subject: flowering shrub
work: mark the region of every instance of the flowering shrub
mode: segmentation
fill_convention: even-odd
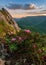
[[[14,42],[16,41],[16,38],[12,38],[11,41]]]
[[[29,30],[25,30],[23,31],[29,34],[32,32]]]
[[[44,37],[38,33],[32,34],[33,33],[29,30],[23,30],[25,31],[20,31],[16,36],[12,35],[11,37],[6,37],[6,42],[9,47],[10,50],[14,52],[14,56],[15,54],[16,58],[18,57],[23,58],[27,58],[25,59],[29,60],[31,61],[29,63],[33,64],[32,63],[35,65],[46,65],[46,36]],[[16,53],[17,53],[17,54],[16,55]]]

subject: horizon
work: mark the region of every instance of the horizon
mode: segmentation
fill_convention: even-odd
[[[20,18],[30,16],[46,16],[46,6],[45,8],[46,4],[46,0],[42,1],[44,0],[0,0],[0,8],[4,7],[4,8],[8,10],[8,11],[12,16],[14,18]]]

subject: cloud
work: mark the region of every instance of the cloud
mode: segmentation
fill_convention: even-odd
[[[18,9],[27,10],[31,10],[39,8],[34,4],[30,3],[32,4],[14,4],[10,3],[8,7],[7,5],[7,8],[12,9]]]
[[[46,14],[46,9],[44,10],[43,10],[40,12]]]
[[[20,4],[10,3],[10,4],[6,6],[6,8],[10,14],[11,14],[13,18],[20,18],[28,16],[35,16],[46,15],[46,10],[44,5],[37,6],[37,5],[33,3],[27,4]]]
[[[30,10],[34,9],[39,8],[34,4],[25,4],[23,8],[24,9],[29,10],[32,9]]]

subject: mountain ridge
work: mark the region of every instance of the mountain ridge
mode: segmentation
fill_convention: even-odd
[[[43,27],[46,27],[46,26],[43,25],[43,23],[45,23],[46,22],[46,16],[29,16],[29,17],[24,17],[24,18],[22,18],[21,19],[17,21],[18,24],[21,28],[23,28],[23,29],[29,29],[32,30],[33,29],[35,32],[42,32],[42,33],[46,33],[45,31],[46,29],[43,28]],[[39,25],[42,25],[39,27]],[[43,31],[43,29],[45,30]],[[40,28],[41,27],[41,28]]]

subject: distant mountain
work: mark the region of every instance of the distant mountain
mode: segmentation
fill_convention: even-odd
[[[18,25],[13,19],[11,15],[10,15],[6,9],[2,8],[2,10],[0,10],[0,37],[4,37],[3,36],[7,34],[5,33],[9,33],[13,32],[13,34],[14,34],[20,30],[19,26]]]
[[[20,27],[24,29],[31,29],[33,31],[44,33],[46,33],[46,16],[30,16],[28,17],[22,18],[19,20],[17,22]]]
[[[45,21],[35,26],[36,27],[40,29],[41,31],[46,33],[46,19]]]
[[[15,21],[18,21],[22,18],[14,18]]]

